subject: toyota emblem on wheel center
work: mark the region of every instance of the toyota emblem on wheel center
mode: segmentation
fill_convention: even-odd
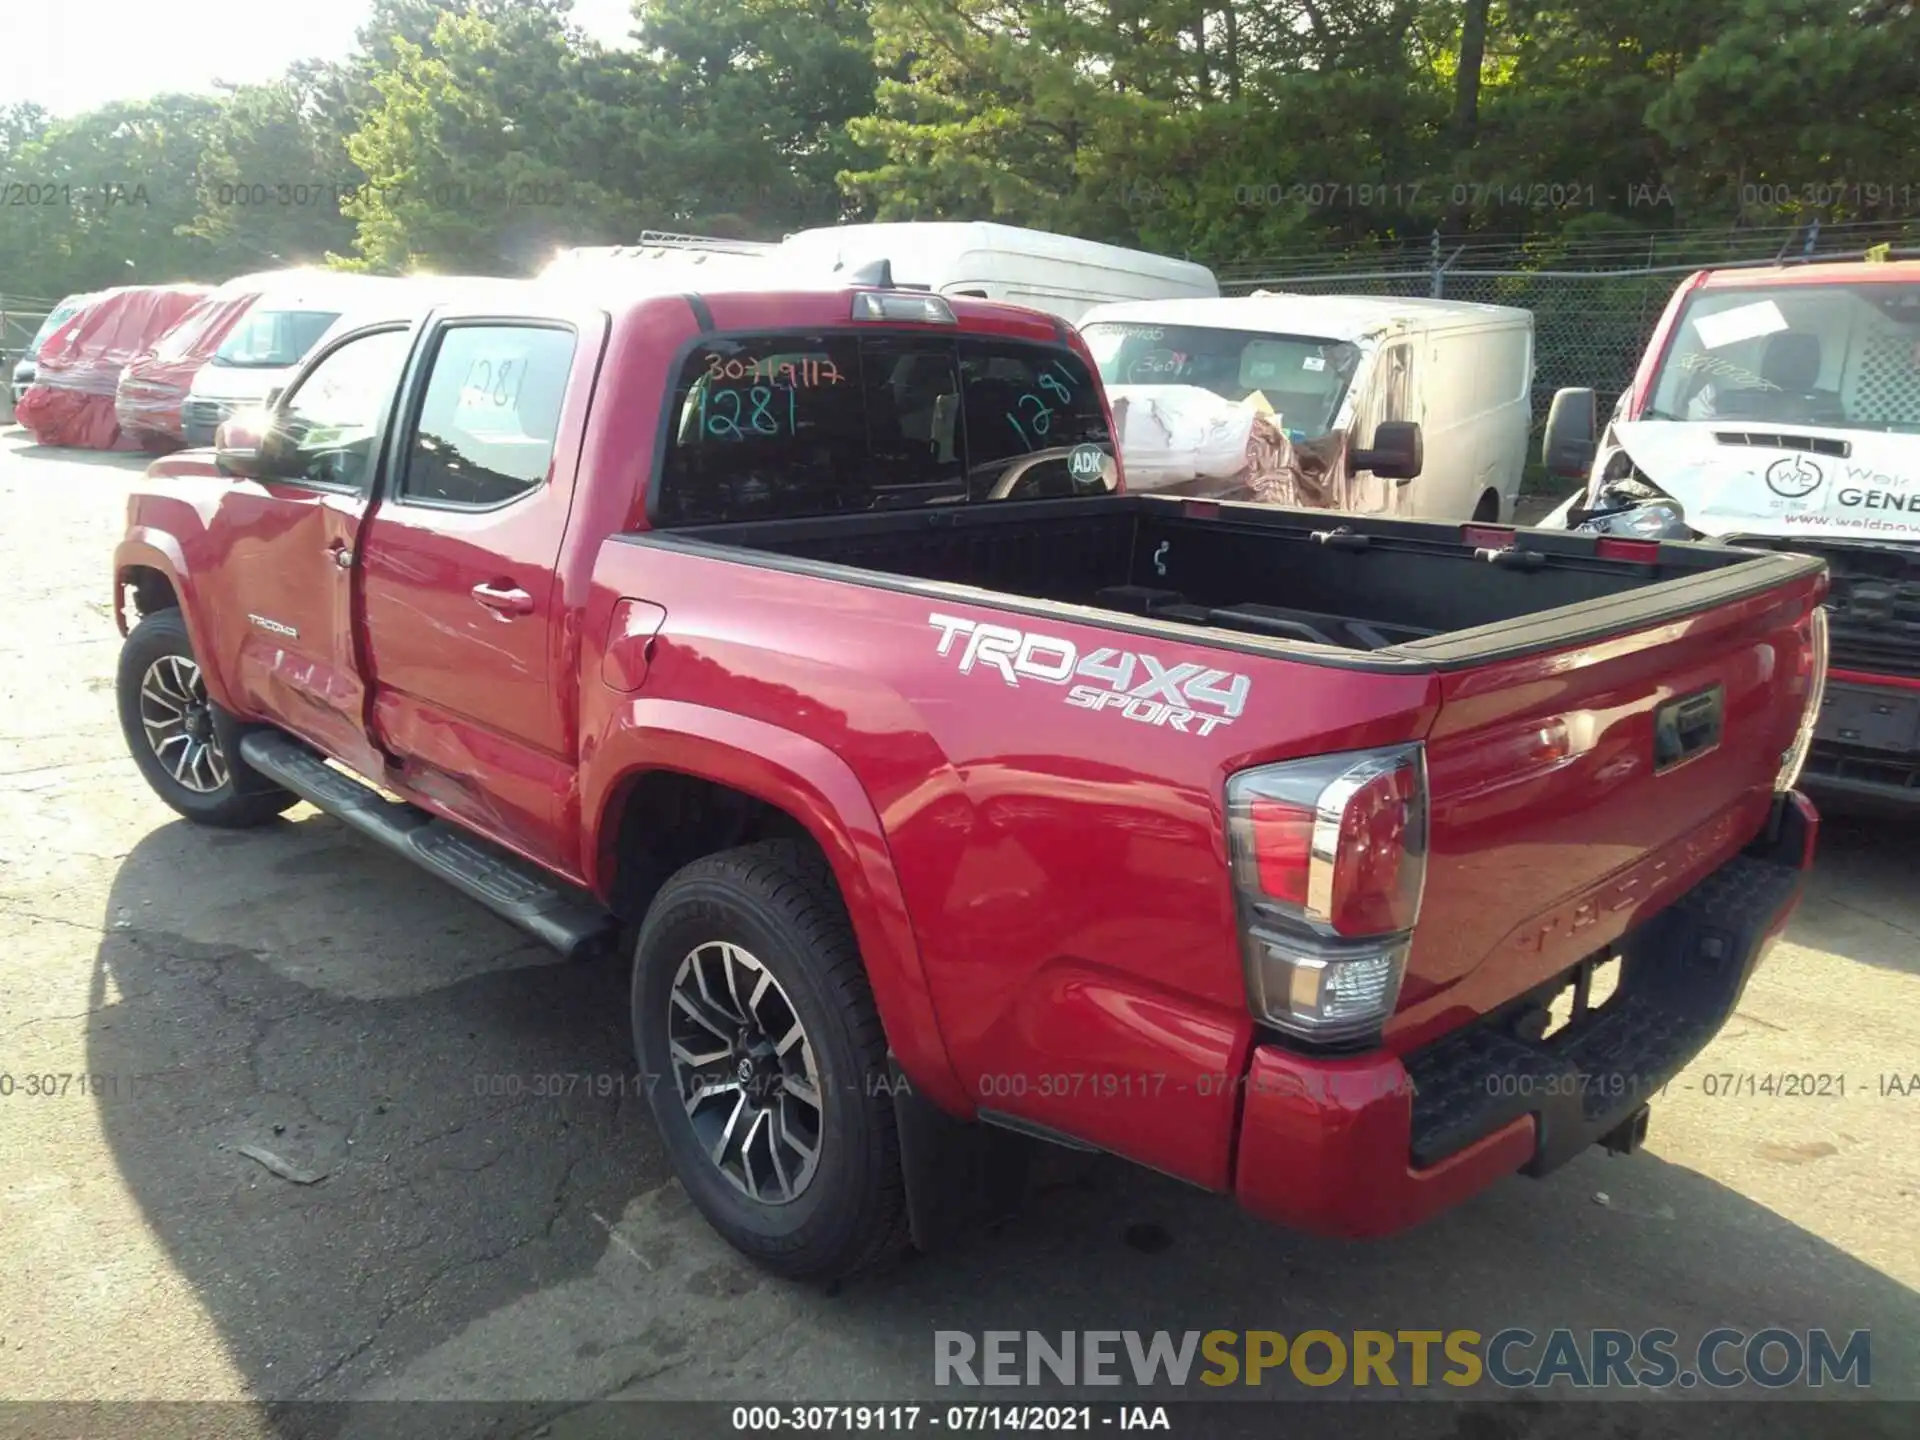
[[[1765,476],[1768,487],[1776,494],[1789,499],[1799,499],[1809,495],[1823,483],[1824,473],[1802,454],[1778,459],[1768,467]]]

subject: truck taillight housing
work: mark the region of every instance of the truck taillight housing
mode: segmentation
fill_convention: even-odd
[[[1368,751],[1346,752],[1258,767],[1231,776],[1227,785],[1228,832],[1250,1008],[1258,1019],[1302,1038],[1344,1042],[1376,1033],[1396,1003],[1425,882],[1428,832],[1428,790],[1423,747],[1416,744]]]
[[[1775,789],[1784,792],[1792,789],[1798,780],[1809,753],[1823,704],[1829,657],[1828,622],[1825,607],[1818,607],[1809,614],[1810,644],[1806,653],[1810,667],[1802,716],[1794,742],[1783,755],[1781,768],[1776,778]]]

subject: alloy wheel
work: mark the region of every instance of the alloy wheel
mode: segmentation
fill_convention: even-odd
[[[139,691],[140,718],[152,752],[176,783],[193,793],[208,794],[219,790],[229,782],[229,768],[213,722],[213,713],[199,666],[191,659],[180,655],[164,655],[149,665]]]
[[[789,1205],[805,1191],[817,1170],[826,1113],[813,1048],[790,997],[762,962],[739,945],[716,941],[699,946],[684,957],[669,991],[668,1044],[676,1090],[704,1152],[730,1183],[757,1203]]]

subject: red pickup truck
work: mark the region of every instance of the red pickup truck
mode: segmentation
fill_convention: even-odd
[[[533,282],[367,321],[315,353],[261,421],[153,466],[114,558],[121,717],[135,760],[162,799],[197,822],[251,826],[306,799],[571,954],[624,945],[640,1074],[687,1192],[731,1243],[782,1274],[835,1277],[936,1234],[984,1136],[1038,1137],[1126,1156],[1307,1231],[1365,1237],[1399,1230],[1515,1172],[1544,1173],[1592,1144],[1630,1151],[1645,1131],[1648,1097],[1711,1039],[1797,902],[1818,819],[1794,789],[1824,679],[1823,566],[1797,555],[1487,526],[1394,521],[1126,493],[1102,390],[1078,334],[1041,313],[894,288],[879,274],[837,290],[614,294]],[[1381,474],[1417,471],[1417,434],[1402,427],[1360,453]]]

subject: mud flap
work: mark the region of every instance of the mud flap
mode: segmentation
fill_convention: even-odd
[[[913,1247],[924,1252],[944,1247],[966,1230],[1004,1220],[1018,1208],[1027,1188],[1033,1142],[1020,1135],[992,1126],[959,1120],[938,1108],[915,1090],[890,1054],[889,1072]]]

